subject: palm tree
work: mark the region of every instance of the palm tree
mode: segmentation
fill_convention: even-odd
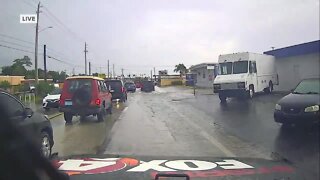
[[[179,72],[180,73],[180,77],[181,76],[187,72],[187,69],[185,65],[183,64],[177,64],[179,65],[175,65],[174,73],[175,72]]]

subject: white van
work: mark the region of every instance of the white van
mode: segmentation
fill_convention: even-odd
[[[278,76],[276,70],[275,64],[275,60],[274,56],[247,52],[237,53],[232,54],[220,55],[218,60],[219,64],[218,74],[214,81],[213,87],[215,93],[219,93],[219,97],[221,102],[225,102],[227,97],[237,97],[252,98],[255,93],[263,91],[267,93],[271,93],[274,85],[278,85]]]

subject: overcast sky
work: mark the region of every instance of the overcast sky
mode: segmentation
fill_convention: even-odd
[[[63,64],[48,58],[48,70],[66,70],[70,74],[75,67],[76,73],[84,72],[84,42],[88,42],[88,58],[92,63],[92,72],[99,72],[106,72],[107,60],[110,59],[110,66],[115,63],[115,70],[117,74],[121,74],[121,68],[125,68],[124,73],[149,73],[154,66],[157,70],[166,69],[172,72],[175,64],[182,63],[188,66],[204,62],[217,62],[219,54],[247,51],[259,53],[270,50],[272,46],[279,48],[310,41],[319,40],[319,0],[204,0],[89,0],[43,0],[40,16],[40,29],[50,26],[54,27],[39,33],[39,53],[43,52],[42,46],[46,43],[49,55],[75,65]],[[28,51],[34,52],[35,24],[20,24],[19,18],[20,14],[34,14],[36,10],[37,0],[1,0],[0,13],[0,44]],[[34,54],[0,47],[0,66],[11,64],[13,60],[28,55],[34,62]],[[43,67],[43,56],[39,55],[39,66]],[[8,38],[2,35],[11,36],[28,42],[20,41]]]

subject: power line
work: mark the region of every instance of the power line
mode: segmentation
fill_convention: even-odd
[[[39,1],[33,0],[32,1],[37,4]]]
[[[5,43],[13,45],[22,47],[27,48],[33,49],[32,48],[34,47],[26,46],[16,43],[12,42],[3,40],[0,39],[0,41]]]
[[[2,47],[15,50],[25,52],[34,54],[34,52],[26,50],[21,49],[8,46],[1,44],[0,43],[0,47]]]
[[[31,7],[36,8],[36,6],[29,2],[25,0],[20,0],[23,2],[27,5]]]
[[[67,62],[62,60],[49,55],[46,56],[49,58],[65,64],[69,65],[73,67],[82,67],[84,66],[77,65],[70,63]],[[8,46],[1,44],[0,43],[0,47],[2,47],[10,49],[19,51],[24,52],[35,54],[34,53],[33,51],[30,51],[22,49],[9,46]],[[44,55],[41,53],[39,53],[39,55]]]
[[[70,63],[67,62],[60,59],[56,58],[52,56],[48,56],[50,55],[46,56],[49,58],[57,61],[71,66],[74,67],[82,67],[84,66],[77,65]]]
[[[48,18],[48,15],[52,17],[56,22],[56,24],[58,24],[67,30],[68,33],[74,36],[74,37],[82,42],[86,41],[85,40],[79,36],[68,27],[58,18],[47,8],[44,5],[43,7],[46,11],[46,13],[44,13]]]
[[[67,56],[67,55],[61,52],[55,50],[51,48],[46,47],[48,48],[46,49],[50,51],[50,52],[59,56]],[[66,59],[66,58],[65,57],[65,59]]]
[[[21,42],[33,45],[35,45],[35,43],[33,42],[28,41],[13,37],[14,36],[11,36],[3,34],[0,33],[0,36],[10,39]],[[47,46],[47,50],[50,51],[52,51],[50,52],[59,56],[66,56],[65,54],[51,48],[48,48]],[[3,40],[0,40],[0,41],[8,43],[14,45],[27,48],[35,48],[33,47],[25,46],[17,43]],[[40,44],[41,46],[39,48],[43,49],[43,45],[45,44]]]
[[[0,33],[0,36],[4,37],[18,41],[30,44],[33,44],[34,46],[34,42],[27,41],[17,38],[7,35],[3,34]]]

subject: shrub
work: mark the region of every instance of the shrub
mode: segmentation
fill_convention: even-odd
[[[0,84],[0,88],[2,88],[6,90],[10,88],[11,86],[11,85],[8,81],[4,80],[6,81],[1,81]]]
[[[182,85],[182,81],[173,81],[172,80],[171,85]]]
[[[24,90],[24,85],[22,84],[17,85],[13,86],[13,91],[14,93],[19,92],[23,92]]]
[[[50,84],[46,82],[39,82],[39,83],[36,87],[36,91],[38,96],[42,96],[41,97],[46,95],[54,90],[54,85]]]

